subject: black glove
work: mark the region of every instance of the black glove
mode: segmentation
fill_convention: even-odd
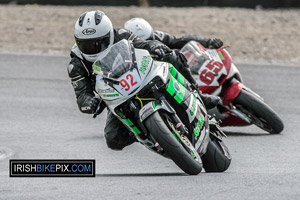
[[[182,67],[186,68],[190,68],[189,67],[187,63],[188,62],[185,56],[178,50],[174,50],[174,52],[178,58],[178,59],[180,62],[182,66]]]
[[[172,52],[170,48],[162,43],[157,41],[151,41],[149,44],[150,49],[150,53],[155,55],[159,58],[161,58],[165,57],[165,55]]]
[[[90,104],[90,108],[93,114],[95,113],[97,109],[99,104],[100,104],[101,100],[100,96],[98,95],[97,95],[91,99]]]
[[[208,42],[208,48],[215,49],[219,48],[223,46],[223,43],[220,39],[216,38],[212,38],[214,39],[209,39]]]

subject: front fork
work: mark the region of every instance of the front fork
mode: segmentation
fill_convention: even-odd
[[[175,113],[171,113],[170,116],[171,120],[176,124],[176,129],[182,134],[186,136],[188,135],[188,131],[187,129],[180,119],[177,115],[176,112]],[[153,93],[156,99],[160,100],[161,101],[167,102],[166,98],[158,91],[157,87],[155,86],[153,87],[156,87],[156,88],[153,89]]]

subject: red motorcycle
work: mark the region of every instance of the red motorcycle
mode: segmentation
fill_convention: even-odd
[[[222,99],[223,102],[209,112],[213,113],[217,119],[221,120],[221,126],[245,126],[253,124],[266,131],[273,134],[281,132],[284,127],[283,123],[276,112],[268,105],[264,101],[261,97],[243,84],[241,75],[237,68],[232,62],[231,57],[224,47],[217,49],[205,49],[199,42],[191,41],[184,46],[180,51],[187,58],[190,69],[199,86],[199,90],[205,93],[216,95]]]

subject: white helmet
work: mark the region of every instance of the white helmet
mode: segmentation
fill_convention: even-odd
[[[124,23],[124,28],[130,31],[134,34],[146,40],[149,39],[153,39],[153,30],[151,26],[145,19],[141,18],[133,18]]]
[[[112,24],[109,18],[105,14],[105,13],[98,10],[94,11],[91,11],[81,14],[75,25],[74,35],[76,44],[84,58],[90,62],[94,62],[100,53],[105,49],[112,45],[114,41],[114,33]]]

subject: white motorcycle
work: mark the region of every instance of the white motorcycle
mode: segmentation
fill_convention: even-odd
[[[202,168],[207,172],[222,172],[228,169],[231,161],[231,156],[228,149],[222,140],[224,133],[220,130],[217,122],[208,115],[202,101],[197,92],[190,89],[189,84],[181,74],[170,63],[158,61],[152,58],[148,51],[141,49],[135,49],[129,41],[125,40],[121,40],[101,53],[93,65],[94,71],[96,75],[96,90],[112,113],[133,133],[138,141],[150,150],[172,159],[184,172],[191,175],[195,175],[201,172]]]

